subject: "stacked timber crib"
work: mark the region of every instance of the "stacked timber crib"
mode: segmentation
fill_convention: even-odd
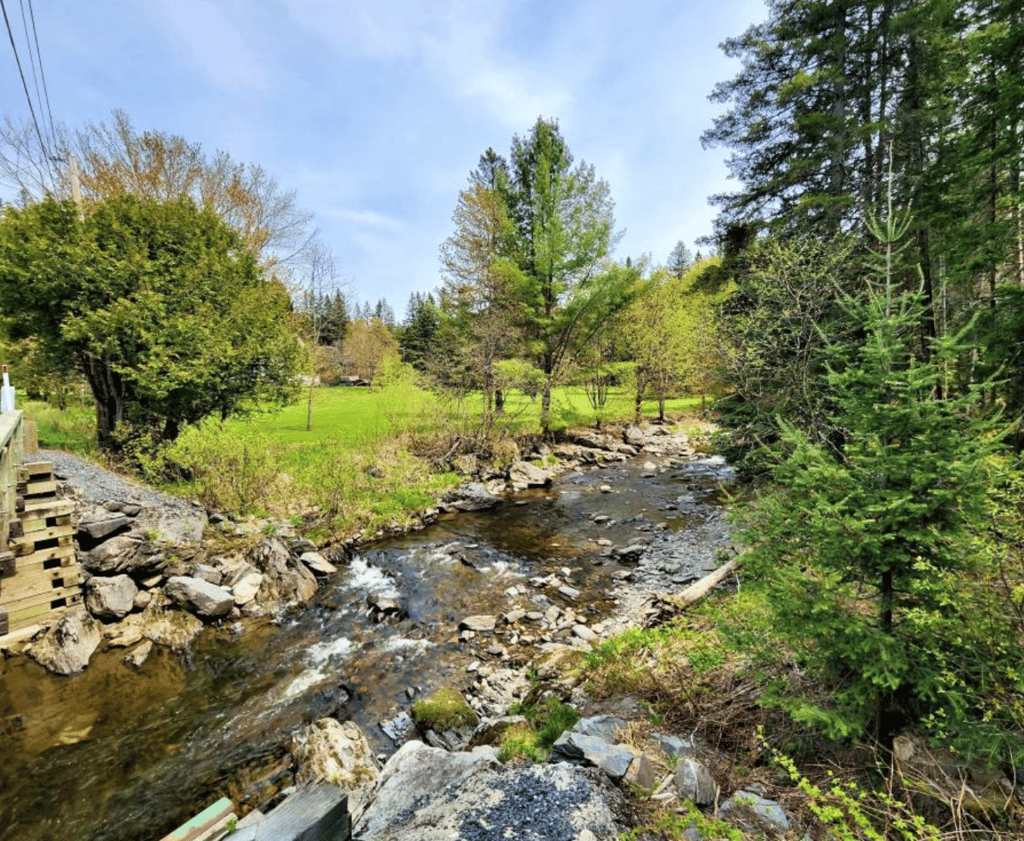
[[[20,413],[5,413],[0,418],[0,432],[3,448],[0,452],[0,490],[2,494],[0,505],[0,637],[31,627],[68,607],[81,603],[80,573],[73,542],[72,503],[57,498],[52,464],[45,462],[23,463]]]

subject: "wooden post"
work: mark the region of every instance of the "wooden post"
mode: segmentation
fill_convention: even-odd
[[[22,412],[17,411],[0,414],[0,553],[7,550],[10,534],[10,520],[15,516],[15,501],[18,478],[18,468],[23,459],[23,441]]]

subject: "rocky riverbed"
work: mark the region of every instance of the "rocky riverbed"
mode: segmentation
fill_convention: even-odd
[[[502,769],[483,743],[523,691],[528,667],[558,678],[560,657],[648,619],[664,607],[660,595],[678,592],[716,566],[730,542],[718,494],[728,471],[720,461],[695,454],[685,433],[653,425],[608,432],[580,431],[555,448],[539,447],[500,475],[467,463],[467,485],[439,501],[430,530],[383,544],[327,553],[290,534],[254,535],[245,548],[219,553],[196,534],[227,527],[206,522],[206,512],[104,476],[82,478],[73,462],[54,458],[55,468],[75,489],[90,609],[81,634],[103,660],[72,679],[84,688],[109,669],[123,687],[133,685],[110,662],[116,645],[137,680],[172,669],[176,681],[167,698],[209,679],[215,682],[177,702],[182,716],[214,717],[178,747],[194,779],[213,781],[227,762],[235,768],[228,783],[178,784],[182,795],[198,801],[226,791],[243,810],[268,802],[318,764],[297,747],[306,738],[294,720],[359,724],[371,762],[356,762],[357,776],[375,776],[382,759],[408,766],[410,752],[439,768],[442,754],[456,758],[476,739],[475,774],[486,776],[489,802],[509,804],[483,815],[478,829],[459,824],[464,837],[499,838],[489,828],[540,804],[512,806],[519,793],[566,791],[564,808],[585,789],[600,797],[628,786],[629,776],[595,771]],[[416,733],[404,707],[440,684],[457,686],[482,720],[479,733]],[[628,803],[617,796],[608,818],[578,818],[578,837],[602,838],[629,822]],[[119,819],[112,811],[91,838],[148,837],[111,828],[112,821],[142,818],[138,796]],[[451,790],[420,794],[409,815],[410,839],[432,819],[420,809],[436,796],[453,803]],[[17,788],[0,798],[0,817],[17,816],[0,839],[41,837],[16,830],[33,816],[4,802]],[[15,703],[0,706],[8,730],[31,734],[39,727]],[[78,735],[61,731],[64,743],[99,746],[106,734],[95,720]],[[571,739],[572,768],[601,767],[579,744],[599,737],[585,733]],[[374,838],[372,814],[355,802],[357,837]],[[174,758],[157,762],[145,776],[182,774]],[[667,767],[667,754],[637,759],[637,769]],[[553,818],[538,823],[536,838],[556,837]],[[129,768],[119,779],[132,792],[140,771]],[[588,702],[580,687],[564,689],[585,710]],[[235,678],[225,687],[215,675],[226,668]],[[614,746],[617,727],[604,731],[604,745]],[[31,673],[8,668],[8,674],[25,681]],[[472,789],[460,770],[457,789]],[[392,801],[370,793],[365,803]],[[192,677],[173,666],[182,658]]]

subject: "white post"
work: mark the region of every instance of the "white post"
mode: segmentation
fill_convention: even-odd
[[[0,388],[0,412],[11,412],[15,411],[15,388],[9,384],[9,369],[7,365],[2,365],[2,388]]]

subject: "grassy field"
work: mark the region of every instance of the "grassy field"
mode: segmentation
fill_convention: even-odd
[[[198,499],[212,509],[302,523],[318,537],[327,538],[401,527],[433,502],[444,488],[459,481],[455,474],[433,471],[423,459],[447,451],[450,441],[488,441],[508,459],[515,452],[510,436],[539,433],[540,401],[518,392],[507,394],[505,412],[489,429],[482,422],[482,403],[479,395],[460,400],[445,399],[403,381],[378,389],[343,387],[315,389],[311,430],[306,430],[307,404],[305,400],[279,410],[266,410],[222,423],[211,419],[184,433],[166,452],[140,459],[145,477],[173,492]],[[26,403],[26,416],[38,422],[40,445],[99,457],[94,439],[95,423],[91,407],[73,406],[63,413],[42,403]],[[571,425],[594,425],[596,416],[582,389],[560,389],[553,393],[551,427],[556,430]],[[629,419],[634,414],[631,394],[613,393],[601,413],[602,421]],[[665,410],[671,414],[692,411],[700,399],[669,400]],[[645,417],[657,414],[657,404],[649,400],[643,405]],[[167,484],[167,475],[178,474],[175,484]]]

